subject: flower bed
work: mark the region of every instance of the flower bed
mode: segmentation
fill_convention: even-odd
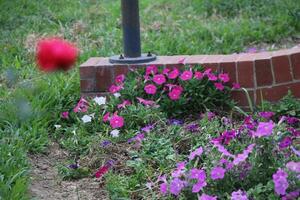
[[[82,171],[95,177],[110,194],[112,199],[207,199],[259,199],[296,199],[299,195],[300,164],[299,159],[299,118],[290,116],[279,116],[273,112],[267,111],[248,114],[233,112],[234,103],[230,99],[230,89],[240,87],[236,83],[229,85],[229,75],[225,73],[214,73],[209,69],[204,70],[201,66],[186,67],[182,72],[175,68],[158,68],[152,65],[144,69],[130,72],[126,77],[122,74],[116,77],[115,82],[109,89],[111,94],[107,97],[96,97],[92,99],[80,99],[74,109],[62,113],[60,123],[61,127],[57,128],[54,135],[63,147],[70,149],[75,157],[82,156],[61,171],[65,178],[78,178]]]

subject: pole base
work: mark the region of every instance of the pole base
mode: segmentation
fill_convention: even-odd
[[[114,63],[129,64],[146,63],[149,62],[156,60],[156,55],[147,53],[149,54],[143,54],[139,57],[130,58],[128,57],[123,57],[122,55],[116,56],[118,55],[112,56],[109,59],[110,64],[111,63]]]

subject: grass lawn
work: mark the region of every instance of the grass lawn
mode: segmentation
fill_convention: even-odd
[[[30,167],[27,158],[27,153],[39,153],[44,151],[54,131],[54,124],[59,120],[60,112],[70,108],[79,98],[79,84],[78,65],[91,56],[109,56],[122,52],[119,0],[59,0],[55,1],[47,0],[0,0],[0,115],[0,199],[28,199],[27,188],[29,183],[28,174]],[[298,0],[225,0],[175,0],[171,1],[163,0],[140,0],[140,6],[142,41],[142,48],[145,52],[152,51],[159,55],[225,53],[229,53],[245,51],[247,47],[264,43],[279,43],[288,39],[299,38],[300,32],[300,5]],[[81,51],[80,57],[76,68],[65,74],[43,75],[35,67],[34,48],[37,40],[42,37],[57,35],[76,43]],[[81,149],[71,149],[80,154]]]

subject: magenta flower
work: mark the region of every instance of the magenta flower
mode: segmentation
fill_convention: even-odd
[[[74,107],[73,112],[77,113],[80,112],[87,112],[89,106],[87,101],[83,98],[81,97],[75,108]]]
[[[151,80],[150,76],[148,75],[144,75],[144,80],[147,81]]]
[[[192,189],[192,193],[198,193],[201,189],[207,185],[206,181],[200,182],[202,181],[199,181],[193,185]]]
[[[203,148],[201,147],[198,148],[194,151],[190,153],[189,158],[190,162],[192,160],[197,156],[201,156],[203,152]]]
[[[109,122],[110,120],[110,125],[113,129],[118,128],[119,128],[123,127],[124,123],[124,118],[120,116],[119,116],[116,114],[115,114],[110,118]]]
[[[69,112],[67,111],[61,113],[61,118],[66,119],[70,118],[69,117]]]
[[[146,69],[146,75],[155,74],[159,71],[158,70],[156,66],[154,65],[149,65],[151,66],[147,66]]]
[[[211,196],[203,193],[199,198],[198,200],[217,200],[217,197],[215,196]]]
[[[247,193],[243,191],[239,190],[237,191],[232,192],[231,196],[231,200],[248,200]]]
[[[236,165],[240,164],[240,163],[245,161],[248,157],[248,155],[252,152],[255,145],[256,144],[251,144],[242,152],[244,153],[238,154],[234,157],[233,164]]]
[[[206,76],[210,74],[211,74],[212,69],[210,68],[209,68],[205,70],[203,74],[203,75],[207,75]]]
[[[146,100],[142,98],[138,97],[137,96],[137,100],[140,101],[138,102],[146,106],[151,106],[155,105],[155,102],[151,100]]]
[[[176,79],[179,75],[180,73],[178,69],[176,67],[175,69],[171,71],[168,75],[168,78],[171,79]]]
[[[239,83],[233,83],[232,85],[232,89],[240,89],[241,88]]]
[[[213,140],[211,141],[218,150],[219,152],[226,156],[230,157],[234,157],[234,155],[232,154],[223,146],[217,141],[215,140]]]
[[[223,91],[224,89],[224,87],[222,83],[214,83],[214,87],[215,86],[217,90]]]
[[[289,185],[287,180],[288,174],[283,170],[279,168],[276,173],[272,176],[275,188],[274,188],[276,193],[279,195],[285,195],[286,193],[286,191]]]
[[[110,112],[106,113],[103,117],[103,122],[105,122],[109,121],[111,113]]]
[[[263,111],[265,112],[259,112],[259,116],[266,119],[269,119],[275,115],[275,113],[273,112],[267,111]]]
[[[171,71],[170,70],[169,68],[164,68],[162,72],[164,75],[169,75],[167,74]]]
[[[259,122],[256,132],[253,132],[253,136],[258,137],[268,136],[272,135],[273,127],[274,129],[275,125],[272,121],[268,122]]]
[[[157,85],[161,85],[166,82],[166,79],[164,75],[162,74],[156,74],[158,75],[154,75],[153,80]]]
[[[280,149],[284,149],[288,147],[292,144],[292,138],[288,136],[286,137],[281,141],[280,140],[279,147]]]
[[[191,71],[185,70],[187,71],[185,71],[180,75],[180,79],[184,81],[189,80],[193,77],[193,72]]]
[[[229,82],[230,79],[228,74],[226,73],[221,73],[220,75],[219,73],[219,78],[222,82],[226,83]]]
[[[123,74],[118,75],[115,79],[115,82],[118,84],[122,84],[123,83],[125,79],[125,75]]]
[[[183,90],[184,89],[180,86],[174,86],[171,90],[168,95],[171,100],[177,100],[179,99],[181,94]]]
[[[220,167],[214,167],[211,172],[211,177],[213,180],[222,179],[223,179],[226,171],[224,168]]]
[[[117,86],[115,85],[111,85],[109,89],[109,92],[114,94],[115,93],[121,90],[122,88],[122,86],[121,85]]]
[[[211,81],[216,81],[218,79],[217,76],[216,76],[213,74],[207,74],[208,79]]]
[[[173,171],[171,175],[172,175],[173,178],[175,178],[179,177],[184,173],[185,167],[186,162],[181,162],[177,163],[177,168]]]
[[[128,100],[124,100],[122,103],[117,105],[118,110],[119,109],[123,108],[123,110],[126,106],[131,105],[131,102]]]
[[[294,117],[286,117],[287,122],[290,126],[291,125],[298,123],[300,120],[298,118]]]
[[[198,181],[193,185],[192,192],[194,193],[198,193],[201,189],[207,185],[206,180],[205,182],[206,176],[205,171],[200,169],[198,169],[194,168],[190,170],[189,179],[195,179]]]
[[[160,186],[160,192],[164,195],[166,195],[168,192],[168,187],[167,183],[161,183]]]
[[[291,161],[287,163],[286,166],[289,170],[297,173],[300,173],[300,162],[297,162]]]
[[[205,75],[201,72],[196,71],[194,74],[195,79],[201,80],[204,76]]]
[[[145,86],[144,89],[147,94],[155,94],[157,89],[156,86],[152,84],[149,84]]]
[[[184,188],[186,184],[184,180],[183,182],[182,180],[178,178],[175,178],[171,181],[170,186],[170,193],[176,196],[178,196],[183,188]]]

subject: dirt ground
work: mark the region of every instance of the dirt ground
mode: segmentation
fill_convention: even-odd
[[[64,160],[68,158],[68,153],[60,148],[57,143],[52,143],[49,147],[47,153],[43,154],[33,155],[30,156],[30,160],[32,165],[31,170],[31,178],[30,193],[33,199],[40,200],[97,200],[104,200],[109,199],[107,193],[103,189],[99,187],[99,182],[98,182],[92,178],[85,178],[75,181],[64,181],[59,177],[56,165]]]

